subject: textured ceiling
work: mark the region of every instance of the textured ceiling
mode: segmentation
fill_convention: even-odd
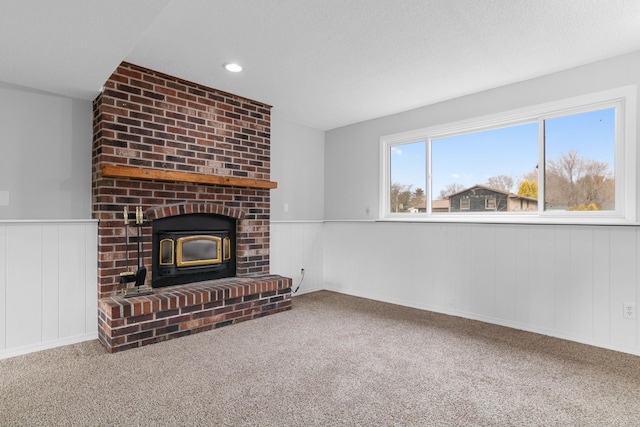
[[[91,100],[114,69],[124,60],[198,83],[271,104],[286,120],[320,129],[333,128],[540,76],[640,49],[640,0],[225,0],[49,0],[0,0],[0,81]],[[226,72],[220,64],[236,60],[246,68],[240,75]]]

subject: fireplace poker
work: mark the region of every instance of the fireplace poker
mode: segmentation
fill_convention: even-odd
[[[128,210],[126,206],[124,208],[124,217],[125,231],[125,235],[126,241],[125,239],[126,253],[126,271],[129,272],[129,231],[128,233],[129,225]]]
[[[135,279],[133,272],[130,271],[129,266],[129,234],[128,230],[129,228],[129,223],[128,210],[126,206],[124,208],[124,212],[125,238],[126,266],[126,271],[120,274],[121,278],[121,283],[128,283],[134,281]]]
[[[138,270],[135,276],[135,286],[138,287],[143,285],[145,281],[146,275],[146,268],[142,264],[141,252],[142,236],[143,214],[141,205],[136,208],[136,224],[138,232],[137,259],[138,257]]]
[[[138,269],[140,269],[141,263],[141,220],[140,215],[141,207],[137,206],[136,209],[136,216],[137,238],[137,261]]]

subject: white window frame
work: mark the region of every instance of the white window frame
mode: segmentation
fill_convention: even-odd
[[[379,216],[380,220],[401,221],[470,222],[589,224],[637,224],[636,215],[636,130],[637,86],[632,85],[492,115],[380,137],[380,197]],[[539,185],[539,200],[537,212],[484,212],[479,214],[465,213],[432,213],[431,172],[430,162],[431,152],[431,140],[533,122],[538,122],[539,135],[538,140],[538,164],[544,166],[543,121],[548,119],[612,107],[616,107],[615,130],[615,209],[610,211],[544,211],[544,185]],[[394,213],[389,210],[391,158],[391,147],[423,141],[426,145],[426,180],[425,185],[426,213]],[[543,183],[544,167],[540,167],[538,183]]]

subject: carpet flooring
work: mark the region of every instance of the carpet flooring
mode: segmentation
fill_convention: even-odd
[[[189,426],[592,426],[640,426],[640,357],[493,325],[329,292],[321,291],[294,297],[292,310],[224,328],[109,355],[96,340],[0,360],[0,426],[68,425],[97,426]]]

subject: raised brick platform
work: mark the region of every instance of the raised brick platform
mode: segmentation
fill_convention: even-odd
[[[127,298],[120,296],[108,297],[99,299],[99,339],[109,352],[115,352],[193,334],[291,309],[291,279],[274,275],[252,278],[233,278],[155,289],[152,295]]]

